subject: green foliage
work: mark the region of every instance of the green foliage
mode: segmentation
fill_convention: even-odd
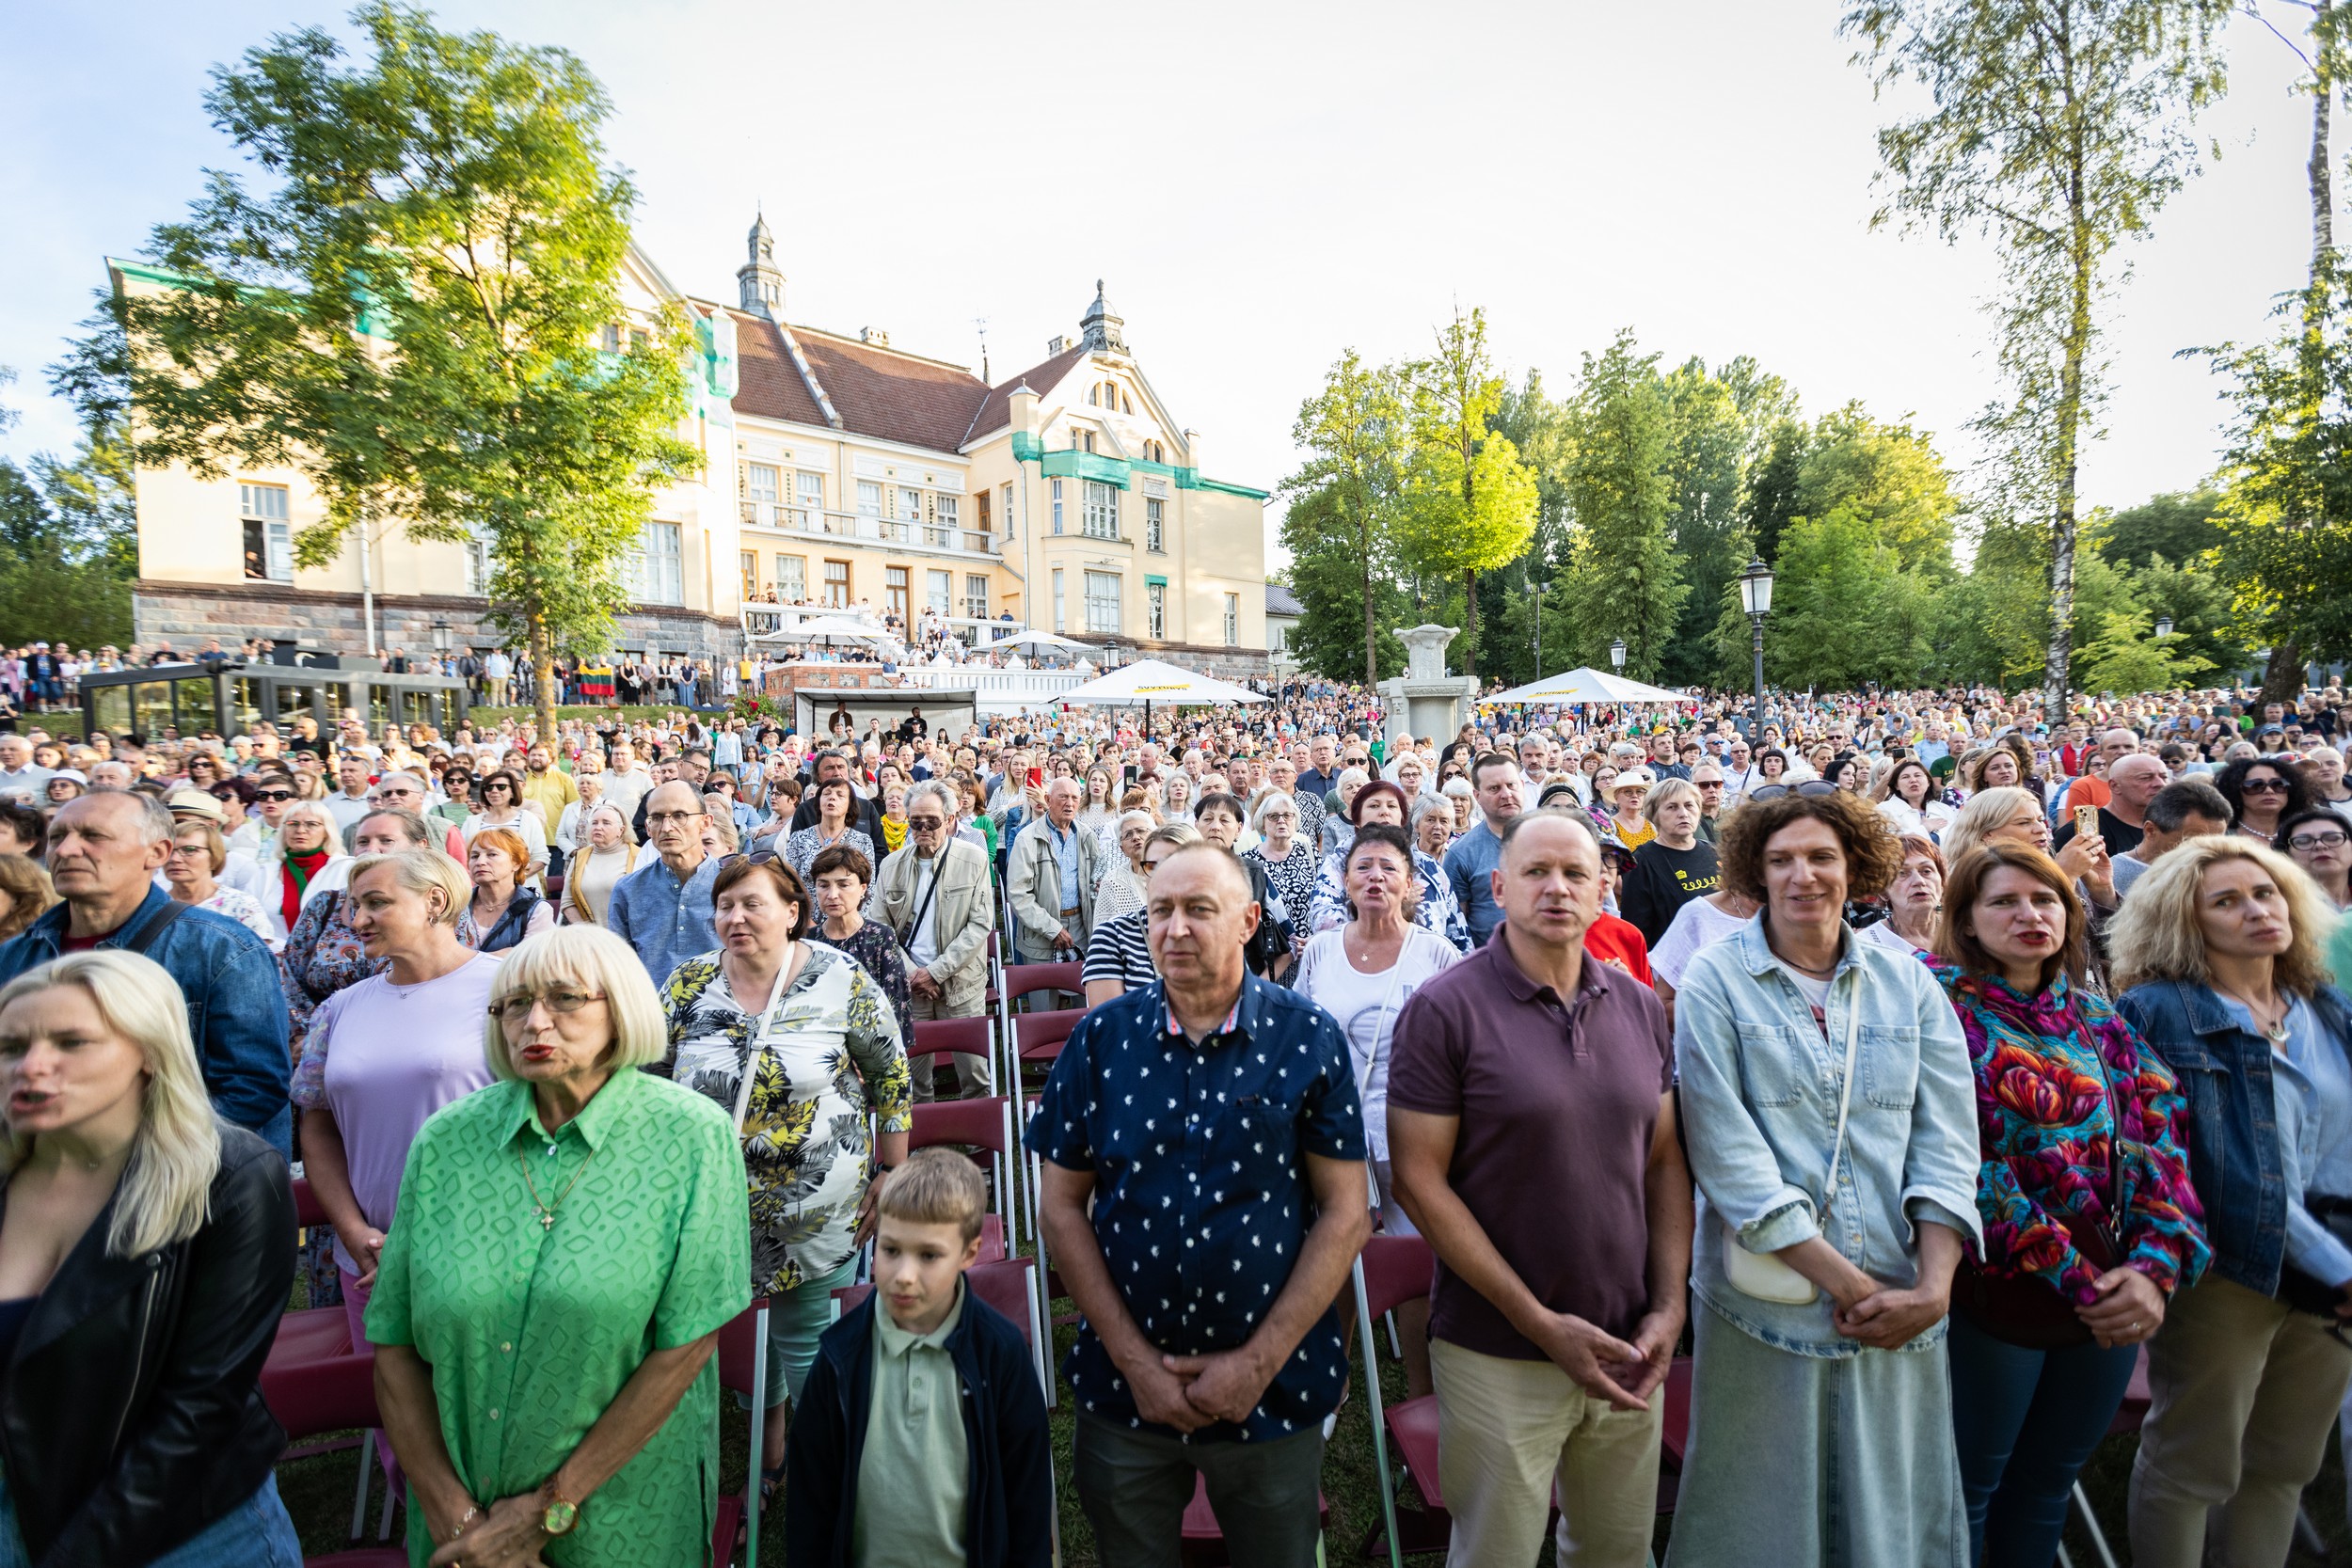
[[[1483,310],[1474,309],[1437,329],[1437,353],[1408,368],[1411,444],[1397,542],[1410,568],[1429,578],[1461,579],[1465,592],[1466,636],[1458,641],[1467,673],[1474,673],[1480,636],[1476,613],[1478,575],[1502,569],[1523,554],[1537,526],[1539,492],[1536,480],[1511,439],[1491,427],[1504,402],[1505,383],[1493,368]]]
[[[1842,506],[1871,521],[1904,567],[1948,572],[1957,499],[1951,489],[1951,477],[1927,436],[1905,422],[1888,423],[1873,419],[1857,401],[1821,418],[1814,429],[1798,471],[1795,503],[1799,515],[1823,517]]]
[[[1294,588],[1305,610],[1292,644],[1304,664],[1329,679],[1372,683],[1385,659],[1376,632],[1395,588],[1387,576],[1396,554],[1394,535],[1406,447],[1406,395],[1400,372],[1366,366],[1352,347],[1331,367],[1319,392],[1303,402],[1292,435],[1308,462],[1281,486],[1290,503],[1280,536],[1294,562]],[[1334,640],[1343,626],[1353,626],[1352,644]]]
[[[1746,562],[1737,549],[1743,462],[1752,434],[1733,385],[1693,356],[1664,377],[1671,422],[1667,476],[1673,487],[1672,536],[1690,592],[1681,606],[1676,634],[1659,668],[1666,684],[1686,685],[1705,679],[1713,662],[1714,615],[1724,587]]]
[[[2087,691],[2128,694],[2169,690],[2185,686],[2191,677],[2213,667],[2210,661],[2181,650],[2173,639],[2157,640],[2153,633],[2153,616],[2145,611],[2112,610],[2102,615],[2099,634],[2082,647],[2083,687]]]
[[[1673,411],[1671,395],[1656,368],[1657,356],[1641,356],[1630,330],[1622,330],[1599,356],[1587,354],[1569,421],[1571,454],[1565,481],[1574,525],[1564,583],[1573,629],[1566,664],[1605,664],[1609,643],[1621,636],[1629,647],[1627,673],[1647,680],[1659,674],[1689,592],[1671,535],[1676,498],[1672,475]]]
[[[1877,520],[1850,505],[1841,505],[1821,518],[1795,518],[1783,536],[1766,641],[1766,677],[1773,684],[1800,689],[1853,689],[1870,682],[1911,686],[1933,660],[1937,620],[1933,589],[1923,571],[1907,567]],[[1726,590],[1718,625],[1719,657],[1726,674],[1748,668],[1750,639],[1748,619],[1740,611],[1736,585]]]
[[[2140,505],[2117,512],[2107,519],[2099,549],[2111,562],[2143,565],[2153,554],[2176,562],[2195,562],[2221,543],[2222,528],[2217,518],[2224,500],[2219,491],[2208,488],[2194,492],[2159,494]]]
[[[14,646],[40,641],[67,643],[77,648],[127,647],[132,640],[132,586],[136,571],[135,518],[120,446],[102,432],[87,438],[71,461],[43,452],[31,459],[31,475],[14,462],[0,458],[0,645]],[[14,423],[13,410],[0,406],[0,431]],[[13,381],[13,372],[0,366],[0,388]]]
[[[1769,564],[1776,562],[1781,537],[1790,520],[1802,512],[1799,497],[1802,471],[1809,450],[1810,433],[1803,423],[1791,417],[1779,420],[1767,435],[1760,458],[1750,464],[1742,504],[1743,523],[1753,549]]]
[[[2233,0],[1854,0],[1841,20],[1881,90],[1925,88],[1931,107],[1882,129],[1878,146],[1894,198],[1879,214],[1947,238],[1992,237],[2004,278],[1992,307],[2009,398],[1978,422],[2005,458],[2000,498],[2014,515],[2048,519],[2051,540],[2043,705],[2054,721],[2066,710],[2075,590],[2076,471],[2080,440],[2096,433],[2104,364],[2096,357],[2098,315],[2125,273],[2116,251],[2142,230],[2198,165],[2186,117],[2223,89],[2217,38]]]
[[[437,30],[421,12],[375,0],[353,15],[374,57],[355,67],[323,29],[281,35],[215,73],[205,102],[215,126],[268,178],[261,183],[216,172],[183,221],[157,227],[149,251],[183,287],[109,299],[100,326],[58,373],[93,419],[138,408],[137,462],[215,476],[237,465],[298,467],[326,500],[326,519],[296,534],[298,563],[331,562],[355,528],[454,542],[479,528],[491,539],[493,613],[540,655],[603,643],[656,489],[698,467],[698,451],[675,434],[688,413],[686,319],[665,312],[621,355],[597,350],[600,329],[623,318],[619,284],[633,190],[604,160],[598,132],[609,107],[602,89],[570,54]]]

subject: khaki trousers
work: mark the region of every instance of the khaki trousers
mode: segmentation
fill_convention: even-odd
[[[980,998],[968,1006],[958,1007],[947,994],[934,998],[910,996],[909,1015],[915,1022],[982,1015],[986,988],[980,987]],[[989,1060],[981,1055],[958,1053],[953,1056],[961,1099],[984,1098],[992,1092]],[[934,1101],[934,1057],[911,1058],[908,1063],[914,1098],[918,1103]]]
[[[1562,1568],[1643,1568],[1648,1561],[1655,1517],[1662,1418],[1662,1386],[1643,1412],[1622,1412],[1587,1394],[1549,1360],[1514,1360],[1486,1355],[1438,1339],[1429,1347],[1439,1414],[1439,1481],[1453,1522],[1448,1568],[1523,1568],[1537,1559],[1555,1481],[1562,1505],[1553,1560]]]
[[[2323,1321],[2226,1279],[2211,1277],[2172,1298],[2164,1325],[2149,1344],[2152,1401],[2129,1486],[2129,1533],[2134,1561],[2142,1568],[2278,1568],[2288,1560],[2301,1492],[2321,1469],[2328,1434],[2352,1376],[2352,1350]]]

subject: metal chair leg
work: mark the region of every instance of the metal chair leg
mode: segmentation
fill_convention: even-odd
[[[374,1466],[375,1431],[370,1430],[362,1433],[359,1449],[359,1465],[357,1490],[354,1501],[349,1537],[352,1542],[358,1542],[364,1529],[367,1507]]]
[[[1359,1340],[1362,1348],[1368,1410],[1375,1448],[1375,1468],[1379,1480],[1383,1524],[1388,1543],[1391,1568],[1403,1568],[1403,1556],[1397,1531],[1393,1477],[1391,1472],[1372,1323],[1368,1306],[1367,1291],[1360,1256],[1351,1264],[1358,1322]]]
[[[2071,1499],[2103,1568],[2119,1568],[2118,1561],[2102,1529],[2088,1496],[2078,1481],[2072,1489]]]

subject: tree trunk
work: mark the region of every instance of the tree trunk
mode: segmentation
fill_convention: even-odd
[[[555,745],[557,685],[552,652],[544,615],[534,614],[530,619],[528,654],[534,674],[534,708],[539,740],[551,748]]]
[[[1364,680],[1367,690],[1375,689],[1376,681],[1376,644],[1377,631],[1375,615],[1375,582],[1372,562],[1371,530],[1368,515],[1359,523],[1359,542],[1361,549],[1362,593],[1366,664]]]
[[[2271,648],[2256,706],[2277,702],[2292,708],[2305,689],[2306,673],[2300,645],[2292,639],[2280,641]]]
[[[1478,630],[1478,612],[1476,600],[1477,572],[1473,569],[1465,571],[1466,586],[1466,622],[1463,641],[1465,647],[1463,658],[1464,675],[1475,678],[1477,672]]]
[[[2090,345],[2094,265],[2084,211],[2087,198],[2079,173],[2069,191],[2074,214],[2070,315],[2062,341],[2063,356],[2054,452],[2058,486],[2052,539],[2051,621],[2043,689],[2045,720],[2054,732],[2066,721],[2070,685],[2077,524],[2078,444],[2085,361]]]
[[[2314,286],[2331,273],[2334,261],[2331,180],[2329,147],[2332,81],[2333,23],[2331,13],[2334,0],[2319,0],[2313,20],[2314,103],[2312,150],[2307,170],[2312,212],[2313,246],[2311,275]]]

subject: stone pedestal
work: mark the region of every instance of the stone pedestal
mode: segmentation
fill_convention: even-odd
[[[1430,623],[1397,633],[1408,651],[1406,674],[1377,683],[1383,702],[1386,736],[1391,740],[1402,735],[1436,736],[1441,742],[1452,738],[1475,702],[1477,683],[1473,677],[1447,675],[1444,653],[1458,628]]]

